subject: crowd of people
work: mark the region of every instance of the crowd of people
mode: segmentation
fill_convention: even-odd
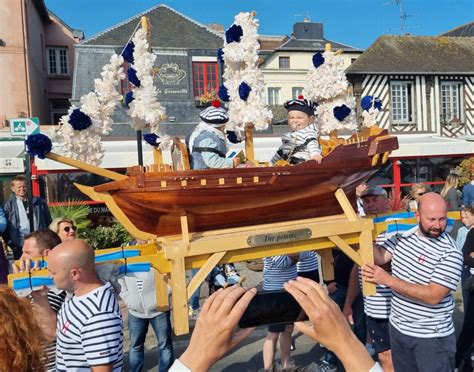
[[[286,290],[298,302],[309,318],[309,322],[270,324],[263,342],[263,371],[293,370],[297,368],[291,356],[293,345],[292,335],[295,328],[327,349],[315,370],[322,372],[336,371],[341,364],[347,371],[435,371],[472,371],[471,350],[474,333],[474,216],[474,180],[463,188],[463,199],[457,193],[459,176],[449,176],[441,194],[430,192],[424,184],[413,185],[411,192],[413,201],[408,207],[416,213],[417,222],[411,229],[394,234],[383,232],[374,240],[374,262],[360,268],[339,250],[333,250],[335,279],[321,284],[317,253],[313,251],[264,258],[263,291]],[[173,348],[170,309],[158,309],[156,296],[154,272],[131,272],[110,282],[102,280],[96,270],[94,249],[77,237],[77,226],[73,220],[63,217],[52,220],[46,201],[33,197],[30,217],[26,178],[17,175],[12,182],[12,196],[0,210],[0,230],[13,253],[14,263],[9,268],[3,249],[0,249],[0,280],[5,283],[8,272],[19,273],[37,269],[44,259],[55,286],[32,291],[28,298],[18,298],[12,290],[0,284],[0,334],[5,342],[0,343],[0,369],[44,371],[70,370],[119,371],[123,369],[124,324],[118,301],[124,301],[128,316],[130,371],[142,371],[144,364],[144,343],[150,324],[158,341],[159,371],[206,371],[227,352],[248,337],[252,329],[235,330],[240,318],[256,293],[256,288],[243,289],[243,279],[232,265],[217,266],[212,272],[214,291],[200,308],[200,288],[195,292],[189,310],[198,318],[187,350],[176,361]],[[216,105],[201,111],[199,124],[187,140],[192,169],[201,169],[244,166],[238,158],[228,159],[224,124],[230,119],[225,109]],[[313,125],[315,104],[301,97],[287,102],[289,132],[282,136],[282,144],[270,163],[286,162],[294,165],[304,161],[322,161],[317,128]],[[391,212],[387,191],[378,186],[361,185],[357,190],[361,214],[372,216]],[[452,294],[461,279],[463,287],[464,319],[462,328],[456,341],[452,316],[455,305]],[[448,210],[460,210],[463,224],[454,238],[446,232]],[[361,290],[363,280],[376,284],[376,295],[363,296]],[[275,359],[278,342],[281,360],[278,366]],[[375,363],[368,350],[375,352]],[[132,244],[145,243],[135,239]]]

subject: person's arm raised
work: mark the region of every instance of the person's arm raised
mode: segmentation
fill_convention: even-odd
[[[363,345],[357,339],[345,319],[337,304],[331,300],[323,288],[317,283],[309,279],[298,277],[296,281],[292,280],[285,284],[285,288],[296,300],[301,306],[308,316],[311,323],[311,326],[301,322],[295,324],[296,328],[303,333],[314,340],[323,344],[330,350],[334,352],[341,361],[346,371],[353,372],[369,371],[374,367],[375,363]]]

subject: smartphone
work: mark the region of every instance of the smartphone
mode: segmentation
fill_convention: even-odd
[[[306,320],[308,319],[305,313],[292,295],[284,290],[278,290],[274,291],[261,291],[257,293],[250,303],[239,322],[239,327],[242,328],[254,327],[263,325],[284,323],[288,323]]]

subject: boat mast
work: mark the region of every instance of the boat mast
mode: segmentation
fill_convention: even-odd
[[[254,152],[253,131],[253,124],[247,124],[245,128],[245,145],[246,159],[252,161],[256,160],[255,159]]]

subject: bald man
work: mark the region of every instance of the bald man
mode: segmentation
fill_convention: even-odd
[[[462,256],[454,241],[445,231],[447,220],[446,203],[440,195],[430,192],[420,198],[416,217],[418,225],[409,231],[393,237],[374,249],[375,263],[379,265],[392,261],[392,274],[390,275],[377,265],[364,265],[364,276],[368,281],[388,286],[392,289],[393,293],[389,323],[393,363],[396,371],[454,371],[455,339],[452,317],[454,302],[451,292],[455,290],[460,279],[462,264]]]
[[[58,371],[81,370],[90,370],[95,372],[110,371],[122,371],[123,367],[122,361],[123,327],[121,315],[115,294],[110,283],[104,284],[98,277],[95,270],[95,257],[93,249],[85,242],[81,240],[72,240],[61,244],[51,251],[48,257],[48,269],[57,288],[73,292],[74,296],[68,301],[64,302],[58,315],[57,330],[56,367]]]

